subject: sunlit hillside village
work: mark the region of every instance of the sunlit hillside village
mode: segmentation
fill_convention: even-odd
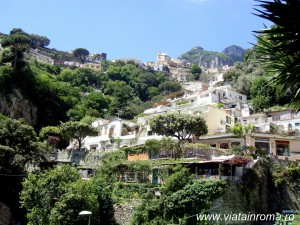
[[[179,59],[174,59],[158,50],[156,61],[144,63],[135,59],[117,59],[125,61],[133,61],[143,67],[149,67],[157,71],[162,71],[182,84],[183,90],[174,94],[170,94],[163,100],[155,103],[152,108],[147,109],[135,120],[125,120],[118,117],[111,119],[99,119],[93,122],[92,126],[98,129],[98,136],[88,136],[81,142],[81,149],[78,149],[78,142],[72,141],[66,150],[58,150],[49,156],[54,163],[67,163],[80,166],[84,168],[91,168],[98,163],[98,154],[109,152],[125,147],[142,145],[149,139],[159,140],[164,137],[153,133],[149,124],[149,118],[161,114],[174,112],[191,115],[201,115],[206,121],[208,128],[208,134],[200,137],[192,136],[189,142],[205,144],[213,149],[225,151],[237,146],[251,146],[271,157],[289,161],[300,161],[300,140],[299,136],[300,126],[300,113],[292,110],[271,111],[254,114],[251,106],[247,101],[247,96],[236,91],[229,85],[223,85],[223,72],[231,68],[227,65],[223,65],[222,69],[211,68],[209,69],[201,68],[208,73],[215,74],[209,82],[190,81],[190,65],[184,63]],[[62,64],[101,70],[101,61],[106,59],[106,53],[88,55],[85,64],[73,62],[53,62],[36,52],[30,54],[38,60],[54,64]],[[225,156],[213,153],[206,157],[192,148],[186,154],[186,159],[198,159],[211,162],[224,162],[236,158],[234,154]],[[150,160],[172,158],[172,151],[161,151],[158,155],[152,156],[146,153],[128,154],[128,160]],[[237,123],[254,125],[255,129],[244,138],[247,143],[243,143],[243,138],[232,133],[230,128]],[[92,160],[85,158],[86,152],[92,153]]]

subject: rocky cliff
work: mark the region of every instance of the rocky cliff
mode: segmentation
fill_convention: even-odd
[[[187,63],[196,64],[201,66],[205,68],[217,68],[222,67],[226,65],[231,66],[236,62],[239,61],[243,61],[246,52],[247,51],[242,48],[238,46],[233,45],[224,49],[222,52],[218,52],[208,51],[204,50],[203,48],[198,46],[193,48],[187,52],[181,55],[179,58]]]
[[[37,119],[37,107],[29,100],[24,97],[19,90],[15,89],[9,94],[5,94],[7,95],[0,94],[0,113],[1,113],[10,117],[11,118],[16,119],[23,118],[26,122],[27,123],[32,126],[36,125]]]
[[[242,62],[244,61],[245,53],[246,55],[246,50],[238,46],[234,45],[233,45],[231,46],[230,46],[224,49],[222,52],[223,53],[228,56],[234,61],[232,62],[238,62],[238,61]]]

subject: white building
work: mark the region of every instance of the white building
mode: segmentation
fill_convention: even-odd
[[[101,150],[112,150],[117,147],[121,147],[129,145],[132,145],[135,140],[136,136],[136,124],[131,122],[122,120],[119,118],[115,118],[111,120],[100,119],[93,122],[91,125],[99,130],[98,136],[88,136],[83,140],[82,146],[88,150],[92,149]]]
[[[255,125],[256,126],[256,130],[257,132],[268,133],[287,134],[291,133],[290,134],[294,133],[299,135],[300,131],[300,112],[297,113],[291,110],[284,110],[280,111],[276,111],[257,114],[250,115],[246,117],[243,117],[243,122],[246,123],[250,123]]]
[[[219,83],[224,81],[223,74],[224,73],[219,73],[221,74],[215,74],[213,78],[210,82],[210,84],[209,82],[210,86],[214,86]]]

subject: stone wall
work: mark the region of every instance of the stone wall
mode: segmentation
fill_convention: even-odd
[[[9,225],[11,221],[11,211],[8,206],[1,202],[0,203],[0,225]]]
[[[124,202],[123,203],[114,205],[114,209],[115,211],[114,215],[117,223],[121,225],[128,225],[130,221],[134,211],[135,207],[142,201],[138,199],[132,200],[134,199],[129,199]]]

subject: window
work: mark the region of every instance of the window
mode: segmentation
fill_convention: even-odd
[[[300,126],[300,123],[295,123],[295,126],[298,126],[296,127]]]
[[[265,138],[256,138],[255,141],[255,146],[258,151],[264,154],[269,154],[270,150],[270,144],[269,139]]]
[[[152,130],[151,130],[147,132],[147,136],[152,136],[153,135]]]
[[[229,147],[228,143],[220,143],[220,148],[223,149],[229,149]]]
[[[109,128],[109,135],[110,139],[112,137],[114,137],[114,126],[113,126]]]
[[[276,140],[275,142],[276,146],[276,151],[277,155],[282,156],[289,156],[290,154],[289,145],[289,141]]]
[[[239,100],[243,100],[242,96],[239,96]]]
[[[226,117],[226,122],[227,124],[231,124],[231,117],[227,116]]]

